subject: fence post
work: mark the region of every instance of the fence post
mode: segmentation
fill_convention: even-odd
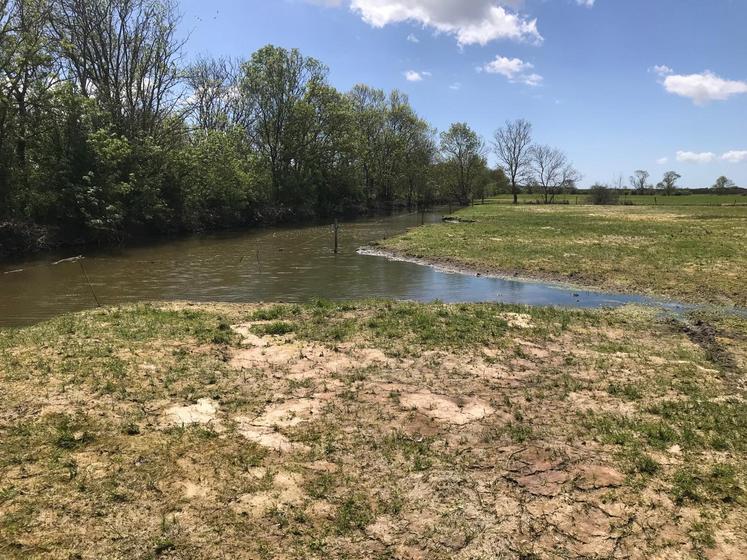
[[[95,301],[97,307],[101,307],[101,304],[99,300],[85,268],[83,262],[82,258],[78,261],[85,280],[92,294]]]
[[[337,218],[336,218],[334,222],[333,228],[334,230],[334,253],[338,255],[338,236],[339,226]]]

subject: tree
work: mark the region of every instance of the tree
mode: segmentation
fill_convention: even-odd
[[[116,132],[131,139],[140,134],[155,135],[179,101],[174,92],[180,78],[177,63],[183,43],[177,39],[178,15],[173,0],[55,0],[52,24],[62,56],[63,73],[76,85],[76,89],[84,96],[93,97],[108,114]]]
[[[634,191],[639,194],[645,194],[647,190],[651,188],[648,182],[650,175],[647,171],[643,170],[637,170],[634,174],[630,179],[631,186]]]
[[[3,113],[0,117],[4,126],[12,121],[14,128],[14,138],[15,164],[17,168],[17,186],[24,191],[29,190],[29,177],[27,151],[32,134],[29,129],[33,121],[48,103],[49,90],[56,81],[54,74],[52,51],[48,35],[49,5],[45,0],[14,1],[7,7],[0,6],[4,15],[0,16],[5,21],[1,23],[0,40],[6,40],[10,43],[0,47],[4,53],[0,79],[5,89]]]
[[[190,94],[185,101],[186,115],[196,129],[206,133],[217,130],[226,131],[237,125],[249,126],[250,108],[245,97],[241,95],[240,87],[241,73],[241,62],[223,58],[216,59],[200,58],[186,69],[184,80]]]
[[[484,154],[484,143],[477,133],[470,128],[466,123],[456,123],[451,125],[448,131],[441,133],[440,142],[441,154],[446,167],[450,171],[448,179],[450,183],[452,193],[460,203],[465,204],[469,203],[474,193],[475,182],[481,171],[486,165]]]
[[[677,181],[681,178],[681,175],[673,171],[669,171],[664,174],[663,180],[657,185],[657,188],[661,189],[665,195],[673,195],[676,191],[677,187],[676,186]]]
[[[561,151],[550,146],[536,145],[530,151],[530,161],[533,177],[533,181],[543,195],[545,204],[554,202],[554,197],[564,189],[574,185],[580,179],[580,175],[567,160],[567,156]]]
[[[374,201],[380,172],[377,166],[380,160],[377,156],[384,141],[388,108],[385,94],[383,90],[372,88],[363,84],[358,84],[347,94],[352,104],[355,126],[356,150],[362,174],[366,200],[369,205]]]
[[[728,189],[734,188],[736,186],[734,182],[729,179],[725,176],[720,176],[716,181],[712,188],[717,191],[724,191]]]
[[[495,132],[493,145],[495,154],[501,167],[509,180],[514,204],[518,204],[518,195],[522,184],[529,180],[531,173],[531,162],[530,151],[532,143],[532,125],[527,121],[521,119],[511,122],[507,121],[504,127]]]
[[[495,184],[495,194],[511,193],[511,184],[503,169],[499,166],[494,170]]]
[[[402,196],[406,201],[408,210],[412,210],[413,204],[417,201],[420,207],[424,202],[424,196],[427,185],[428,169],[434,162],[436,153],[435,132],[427,122],[417,116],[406,97],[399,99],[404,102],[391,106],[392,116],[390,120],[395,126],[398,150],[398,156],[400,176],[404,182]]]
[[[300,119],[305,118],[304,98],[312,85],[326,82],[327,68],[316,59],[304,57],[297,49],[289,50],[269,45],[253,54],[250,60],[243,65],[243,77],[241,83],[241,90],[251,110],[250,125],[246,128],[252,145],[268,163],[271,175],[273,200],[282,201],[287,193],[291,167],[298,164],[299,153],[295,151],[298,147],[299,130],[304,126]]]
[[[613,205],[618,204],[619,198],[620,190],[615,188],[610,188],[609,186],[600,184],[597,183],[590,188],[589,193],[589,202],[594,205]]]

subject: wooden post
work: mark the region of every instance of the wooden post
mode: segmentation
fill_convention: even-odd
[[[335,219],[333,227],[334,231],[334,253],[338,255],[338,236],[339,226],[338,221],[339,220]]]
[[[89,278],[83,263],[82,259],[78,260],[80,267],[86,282],[92,294],[95,301],[97,307],[101,307],[101,304],[96,294],[93,286]]]

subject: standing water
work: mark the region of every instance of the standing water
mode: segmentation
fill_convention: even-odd
[[[418,264],[359,254],[358,249],[374,241],[402,233],[411,227],[440,221],[441,214],[431,213],[424,216],[414,214],[358,220],[340,224],[339,253],[335,254],[332,228],[328,226],[259,229],[241,232],[194,236],[143,246],[87,252],[83,261],[52,262],[78,253],[53,256],[0,265],[0,326],[17,326],[30,324],[67,312],[94,307],[97,299],[104,305],[157,300],[178,300],[244,302],[269,301],[302,302],[317,298],[344,299],[379,298],[453,302],[497,301],[512,303],[585,307],[617,306],[632,302],[655,303],[643,297],[581,291],[545,284],[446,272]]]

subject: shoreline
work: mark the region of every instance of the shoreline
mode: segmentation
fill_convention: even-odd
[[[532,284],[570,291],[575,290],[582,292],[598,294],[608,294],[612,296],[636,297],[643,300],[637,303],[649,306],[658,306],[670,309],[692,310],[699,309],[732,313],[742,316],[747,314],[747,309],[734,305],[719,304],[711,302],[704,302],[677,300],[664,295],[621,290],[609,290],[599,286],[577,284],[549,275],[545,277],[537,276],[523,276],[516,272],[514,274],[489,267],[470,266],[448,257],[425,257],[415,256],[402,251],[371,245],[359,248],[357,252],[361,255],[383,258],[394,261],[410,263],[431,268],[438,271],[450,274],[458,274],[476,277],[491,278],[525,284]]]
[[[359,248],[358,253],[362,255],[381,257],[396,261],[407,262],[436,269],[442,272],[477,277],[493,278],[502,280],[541,285],[555,288],[616,295],[634,296],[644,298],[656,299],[673,304],[681,304],[696,305],[699,303],[671,300],[661,295],[619,290],[608,290],[602,287],[590,285],[578,284],[558,276],[549,275],[525,276],[518,272],[512,272],[486,266],[469,265],[448,257],[428,257],[416,256],[403,251],[375,246],[368,246]]]

